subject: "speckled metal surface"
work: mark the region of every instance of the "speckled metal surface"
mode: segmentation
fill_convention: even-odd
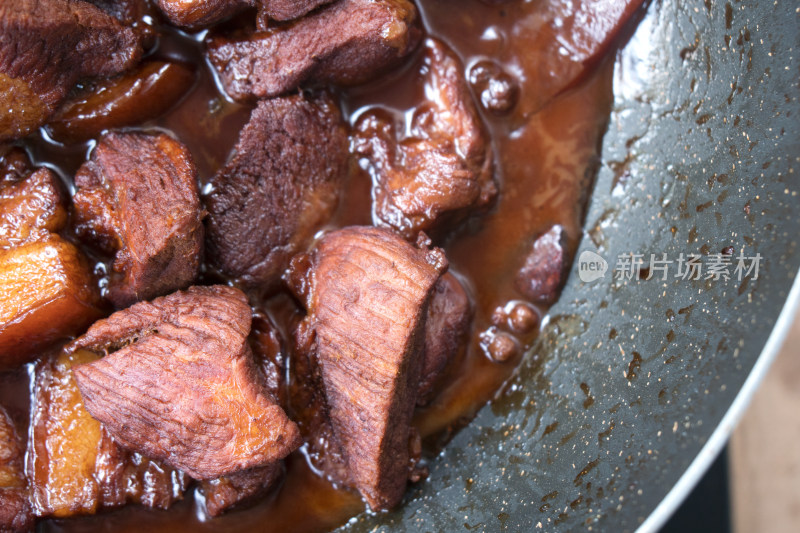
[[[655,1],[617,64],[615,107],[603,148],[604,161],[590,208],[581,249],[596,250],[612,264],[623,252],[667,254],[673,260],[681,253],[716,254],[729,245],[748,256],[763,255],[757,282],[668,279],[613,281],[610,277],[584,284],[574,272],[533,353],[500,399],[483,409],[472,424],[460,432],[432,465],[430,479],[409,491],[406,504],[392,514],[358,516],[344,528],[354,530],[436,531],[635,530],[655,508],[686,469],[725,414],[762,351],[800,265],[797,236],[800,225],[800,90],[800,13],[795,2]]]

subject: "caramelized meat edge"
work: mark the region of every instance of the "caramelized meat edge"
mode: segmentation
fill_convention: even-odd
[[[197,172],[188,149],[181,143],[165,134],[109,133],[102,138],[92,153],[91,159],[82,165],[74,179],[78,189],[74,196],[76,232],[81,239],[115,256],[110,275],[109,299],[119,308],[189,286],[200,271],[204,231],[201,221],[202,215],[197,183]]]
[[[493,177],[493,156],[490,142],[467,86],[460,63],[452,51],[439,41],[429,38],[425,45],[421,70],[427,100],[414,110],[408,134],[403,133],[405,127],[395,124],[393,119],[382,111],[367,113],[358,120],[354,141],[355,152],[364,159],[373,179],[374,219],[376,224],[393,227],[411,241],[422,230],[437,233],[471,213],[486,208],[497,195],[497,186]]]

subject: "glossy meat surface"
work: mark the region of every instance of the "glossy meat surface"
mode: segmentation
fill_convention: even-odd
[[[92,153],[91,159],[82,165],[74,179],[78,189],[73,198],[75,206],[76,232],[83,240],[116,255],[110,277],[109,299],[119,308],[189,286],[199,272],[203,243],[203,230],[195,167],[188,149],[184,145],[165,134],[109,133],[102,138]]]
[[[47,239],[0,252],[0,291],[4,296],[0,311],[0,367],[13,367],[35,355],[38,350],[59,339],[63,339],[79,332],[94,320],[102,316],[99,294],[85,258],[73,245],[56,236],[51,236]]]
[[[198,29],[218,22],[249,6],[255,5],[256,0],[157,0],[158,5],[169,21],[178,26],[190,29]]]
[[[103,359],[75,368],[74,373],[87,409],[93,417],[102,422],[117,442],[129,449],[159,460],[200,480],[209,480],[241,470],[269,464],[286,456],[300,444],[300,436],[296,426],[271,398],[255,365],[247,340],[251,322],[251,311],[244,294],[228,286],[195,287],[147,302],[141,302],[96,323],[85,334],[70,345],[69,350],[86,349],[108,354]]]
[[[26,151],[19,147],[10,145],[0,146],[0,188],[17,182],[21,180],[29,174],[32,170],[32,165]]]
[[[421,366],[427,305],[434,285],[448,264],[440,249],[416,248],[390,230],[368,227],[350,227],[327,234],[319,242],[312,254],[306,327],[313,332],[312,351],[319,369],[334,439],[340,447],[353,483],[370,506],[375,510],[391,508],[400,501],[408,479],[411,460],[410,444],[412,435],[410,422],[416,399]]]
[[[80,79],[117,74],[133,66],[142,55],[141,38],[132,30],[122,25],[114,18],[89,3],[78,0],[6,0],[0,4],[0,105],[0,140],[17,138],[26,135],[45,122],[63,100],[74,84]]]
[[[232,160],[214,176],[211,182],[213,190],[206,200],[208,237],[207,248],[210,261],[222,274],[239,279],[249,286],[271,286],[278,281],[293,254],[305,248],[313,236],[329,218],[337,204],[339,192],[347,173],[347,135],[338,106],[327,94],[312,97],[297,95],[261,101],[241,133]]]
[[[14,183],[0,184],[0,250],[10,249],[26,243],[45,239],[49,234],[61,231],[67,224],[67,212],[65,204],[65,196],[59,179],[50,169],[42,168],[32,173],[26,178]]]
[[[319,84],[352,85],[367,81],[395,66],[418,45],[421,35],[415,6],[407,0],[341,0],[289,25],[267,30],[242,38],[213,37],[208,41],[209,59],[217,71],[227,93],[236,100],[273,97],[291,91],[299,86]]]
[[[6,177],[0,184],[0,293],[4,294],[0,307],[0,368],[10,368],[27,361],[40,349],[55,341],[79,333],[94,320],[101,316],[99,293],[85,257],[74,245],[61,238],[57,233],[64,229],[67,219],[64,194],[58,178],[50,169],[42,168],[29,174],[27,162],[17,155],[7,160]]]
[[[72,353],[61,352],[54,357],[46,357],[37,364],[33,408],[29,438],[28,472],[31,477],[31,498],[37,516],[65,517],[80,514],[92,514],[103,508],[135,503],[165,509],[183,496],[187,480],[182,474],[161,464],[125,450],[116,444],[101,424],[86,411],[71,370],[80,365],[95,361],[99,356],[84,350]]]
[[[132,71],[121,76],[88,84],[64,103],[46,127],[50,136],[60,142],[81,142],[98,136],[104,130],[134,125],[160,116],[178,101],[192,85],[195,80],[193,69],[187,65],[175,62],[149,61]]]
[[[373,178],[374,218],[376,223],[393,227],[409,239],[414,239],[419,231],[435,231],[489,205],[498,192],[493,176],[493,158],[489,139],[477,111],[464,78],[461,63],[443,43],[429,38],[425,46],[421,69],[426,100],[415,109],[409,127],[397,124],[382,112],[368,113],[360,118],[356,127],[355,150],[365,161]]]

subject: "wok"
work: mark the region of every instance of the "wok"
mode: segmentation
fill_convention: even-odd
[[[797,176],[800,172],[799,29],[796,3],[763,1],[654,0],[646,16],[619,57],[615,87],[615,105],[603,146],[603,162],[588,211],[580,250],[593,250],[610,262],[606,277],[588,284],[579,279],[576,266],[537,343],[506,390],[459,433],[432,464],[430,480],[408,491],[407,502],[394,513],[358,516],[342,529],[371,532],[375,526],[398,531],[484,530],[488,531],[565,530],[652,531],[662,525],[719,452],[781,341],[800,293],[796,277],[800,260],[797,238],[800,216]],[[614,281],[611,275],[617,256],[627,253],[660,254],[676,261],[680,253],[716,254],[728,246],[761,259],[758,280],[697,280],[669,279]]]

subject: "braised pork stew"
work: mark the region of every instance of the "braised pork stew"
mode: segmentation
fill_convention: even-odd
[[[498,391],[535,340],[540,322],[567,279],[610,107],[613,49],[642,1],[582,0],[574,3],[471,0],[152,0],[9,0],[0,9],[0,287],[0,497],[0,531],[54,530],[247,529],[322,531],[342,524],[366,508],[378,511],[399,507],[409,484],[423,481],[438,450]]]

